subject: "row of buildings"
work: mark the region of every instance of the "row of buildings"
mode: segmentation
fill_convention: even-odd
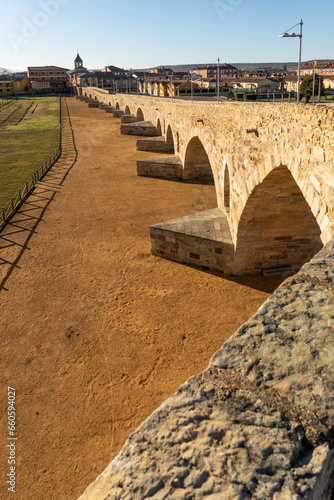
[[[240,77],[236,78],[230,77],[225,77],[220,80],[220,92],[231,92],[239,90],[246,90],[259,93],[288,92],[296,92],[298,79],[297,75],[292,75],[282,79],[255,77]],[[171,97],[192,92],[197,93],[216,92],[217,88],[217,79],[206,78],[198,80],[175,80],[155,82],[149,81],[143,82],[139,82],[138,87],[140,93],[157,96]],[[328,80],[328,87],[334,89],[334,77]]]
[[[218,80],[221,91],[231,91],[235,89],[249,89],[257,92],[296,91],[297,87],[297,77],[296,72],[289,72],[285,69],[264,68],[243,73],[235,67],[229,64],[213,65],[204,65],[196,67],[187,72],[175,72],[170,68],[158,67],[146,72],[127,70],[114,66],[106,66],[100,71],[90,71],[85,67],[79,54],[77,54],[73,70],[56,66],[28,67],[27,75],[17,78],[11,78],[7,76],[0,77],[0,95],[33,94],[70,91],[74,87],[88,87],[108,88],[116,92],[139,92],[151,95],[162,96],[175,96],[188,92],[205,92],[216,91]],[[318,62],[317,71],[323,78],[325,87],[334,89],[334,62]],[[304,66],[301,70],[301,78],[314,74],[314,62]]]

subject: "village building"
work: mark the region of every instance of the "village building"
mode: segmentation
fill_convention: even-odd
[[[30,81],[28,77],[23,77],[25,78],[15,78],[12,80],[13,84],[13,87],[14,95],[29,94],[31,93],[31,86]]]
[[[114,75],[115,76],[121,76],[125,77],[127,74],[127,73],[124,69],[111,65],[107,66],[105,66],[101,71],[101,72],[106,73],[110,73]]]
[[[174,75],[174,71],[170,68],[162,67],[156,67],[151,70],[151,73],[165,75],[165,76],[169,76]]]
[[[13,83],[10,77],[6,76],[0,76],[0,95],[9,95],[13,93]]]
[[[332,77],[327,77],[323,78],[323,82],[325,89],[332,90],[334,90],[334,76]]]
[[[31,93],[48,92],[56,92],[63,91],[67,89],[69,85],[69,80],[68,69],[60,67],[54,66],[42,66],[38,67],[28,67],[28,71],[27,75],[30,80],[31,84]]]
[[[176,80],[171,82],[170,82],[168,86],[168,95],[171,97],[181,96],[179,95],[193,92],[197,92],[199,89],[199,85],[197,82],[193,82],[189,80]]]
[[[233,82],[233,88],[238,89],[251,89],[260,93],[265,92],[274,92],[280,90],[280,81],[272,78],[267,78],[255,77],[253,78],[239,78]]]
[[[216,78],[218,73],[218,65],[204,65],[195,68],[189,71],[190,74],[195,74],[199,75],[203,78]],[[226,77],[230,76],[236,78],[239,73],[238,68],[226,63],[219,66],[219,74],[220,78]]]
[[[288,75],[286,76],[285,76],[282,83],[283,85],[283,90],[285,90],[289,92],[297,92],[298,88],[298,76],[296,75]]]
[[[333,61],[330,61],[326,62],[317,62],[317,66],[316,73],[317,75],[317,73],[322,76],[334,76],[334,63]],[[312,61],[313,62],[307,64],[301,68],[301,76],[306,76],[313,75],[314,69],[314,62]]]
[[[14,78],[7,76],[0,76],[0,95],[20,95],[29,94],[31,91],[30,81],[28,77],[18,78]]]
[[[203,78],[199,80],[198,79],[198,83],[201,90],[202,89],[206,91],[216,91],[217,87],[217,79],[215,78]],[[228,92],[232,87],[233,89],[233,83],[235,82],[235,78],[233,77],[222,77],[224,78],[220,79],[219,84],[220,91],[224,92]]]

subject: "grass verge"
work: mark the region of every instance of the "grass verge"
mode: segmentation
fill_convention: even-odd
[[[0,207],[4,206],[15,194],[52,153],[57,148],[58,139],[59,97],[47,97],[19,100],[10,107],[12,113],[15,106],[19,109],[8,117],[0,126]],[[0,122],[5,118],[0,112]]]

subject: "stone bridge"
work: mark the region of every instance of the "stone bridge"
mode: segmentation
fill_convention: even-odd
[[[222,347],[211,359],[208,369],[187,381],[131,435],[120,453],[79,498],[83,500],[201,499],[220,500],[268,499],[281,500],[334,500],[334,286],[333,200],[334,196],[334,107],[305,105],[225,102],[221,104],[192,103],[135,95],[110,95],[104,90],[88,88],[78,90],[91,107],[101,107],[122,119],[121,132],[149,137],[138,139],[137,147],[165,154],[155,159],[137,163],[137,174],[189,182],[206,182],[213,177],[217,195],[217,208],[151,227],[152,253],[175,260],[209,267],[233,274],[282,271],[292,267],[299,272],[286,280],[263,305]]]
[[[93,88],[83,88],[78,91],[92,101],[96,101],[122,119],[121,132],[152,137],[138,140],[138,148],[171,154],[137,163],[138,175],[207,182],[208,178],[213,177],[217,195],[217,210],[212,210],[181,219],[159,224],[151,228],[152,253],[170,259],[220,270],[227,274],[257,273],[266,270],[273,273],[276,268],[292,268],[296,271],[333,238],[334,159],[334,106],[299,106],[292,104],[281,104],[225,102],[219,106],[215,103],[203,103],[157,98],[142,95],[110,94],[104,90]]]

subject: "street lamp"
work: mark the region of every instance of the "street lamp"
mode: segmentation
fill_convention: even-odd
[[[298,78],[297,99],[297,103],[301,102],[300,101],[300,81],[301,57],[302,37],[302,28],[303,22],[301,18],[300,22],[288,30],[286,31],[290,31],[294,28],[299,25],[300,29],[299,34],[293,33],[289,34],[288,32],[285,32],[278,36],[281,38],[294,37],[299,37],[299,49],[298,70]]]

